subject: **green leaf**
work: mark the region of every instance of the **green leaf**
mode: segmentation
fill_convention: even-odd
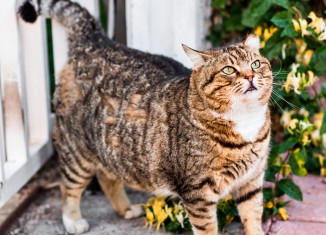
[[[275,4],[280,6],[286,9],[289,9],[290,7],[290,2],[287,0],[273,0],[272,2]]]
[[[289,201],[284,201],[286,202],[279,201],[276,203],[276,207],[279,208],[285,207],[291,202]]]
[[[219,209],[217,213],[218,223],[218,227],[219,231],[222,231],[226,223],[226,217],[227,215],[221,211]]]
[[[322,94],[325,98],[326,96],[326,84],[324,83],[321,84]]]
[[[291,24],[287,25],[283,30],[281,34],[281,37],[285,37],[286,36],[291,38],[295,36],[297,33],[294,29],[292,22]]]
[[[230,200],[226,201],[220,201],[217,206],[217,209],[221,211],[227,215],[237,216],[238,214],[238,212],[233,200]]]
[[[270,166],[274,165],[276,161],[279,156],[278,149],[279,146],[277,145],[275,146],[273,146],[270,152],[268,160],[268,166]]]
[[[228,35],[232,34],[232,32],[224,32],[227,31],[234,31],[232,30],[238,31],[242,31],[246,28],[243,24],[239,23],[241,20],[243,9],[244,8],[240,5],[236,4],[229,6],[228,7],[227,11],[221,12],[223,18],[222,22],[222,26],[220,30],[224,31],[223,32],[223,34]]]
[[[297,152],[299,153],[292,153],[289,160],[289,164],[291,167],[292,172],[296,175],[301,176],[306,176],[307,174],[307,170],[304,165],[305,161],[304,156],[300,153],[302,152]]]
[[[303,145],[303,147],[301,147],[300,154],[301,152],[304,162],[307,162],[308,157],[307,154],[306,149]]]
[[[243,12],[242,17],[241,23],[246,26],[249,27],[254,28],[265,13],[269,10],[272,5],[272,0],[263,0],[265,1],[259,0],[251,0],[250,3],[249,7]]]
[[[273,197],[273,190],[270,188],[264,188],[263,190],[263,194],[265,201],[272,201]]]
[[[265,176],[264,176],[266,181],[271,182],[275,182],[276,178],[275,180],[275,174],[279,172],[281,168],[280,166],[271,166],[273,167],[269,167],[265,172]]]
[[[299,187],[289,179],[282,179],[277,183],[277,187],[283,191],[286,194],[292,198],[299,201],[302,201],[302,193]]]
[[[274,206],[272,215],[274,216],[278,213],[279,209],[275,207]]]
[[[284,194],[283,190],[281,190],[278,186],[278,184],[276,184],[275,191],[275,197],[280,197],[284,195],[285,193]]]
[[[290,13],[287,11],[282,11],[277,13],[272,17],[271,22],[275,24],[277,27],[284,28],[289,25],[291,24],[292,26],[292,20],[291,22],[292,17]]]
[[[224,9],[225,7],[225,0],[213,0],[211,4],[212,7],[221,8],[219,9]]]
[[[325,132],[326,134],[326,109],[324,109],[323,116],[323,120],[322,125],[320,131],[320,133],[321,137]],[[324,147],[326,147],[325,145]]]
[[[278,153],[283,153],[287,151],[293,147],[297,142],[295,138],[292,137],[288,139],[284,142],[280,144],[278,149]]]
[[[179,223],[176,221],[171,221],[171,222],[165,225],[165,230],[168,232],[175,233],[179,231],[181,227],[180,223]]]
[[[324,45],[322,46],[316,50],[315,51],[312,57],[310,62],[310,66],[315,70],[317,76],[321,76],[326,74],[326,45]]]
[[[262,51],[265,56],[266,57],[270,60],[274,58],[277,58],[281,52],[283,43],[288,39],[285,38],[281,39],[281,30],[277,30],[273,35],[266,43],[266,44]]]

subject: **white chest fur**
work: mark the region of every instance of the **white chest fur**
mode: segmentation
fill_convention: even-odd
[[[260,130],[264,124],[266,119],[266,115],[267,105],[262,105],[257,102],[250,103],[248,104],[239,102],[241,103],[233,103],[232,108],[229,112],[223,114],[219,114],[213,111],[212,110],[212,115],[218,118],[224,118],[222,119],[233,121],[235,125],[234,128],[235,132],[236,132],[242,136],[244,140],[250,142],[256,140],[257,137]]]

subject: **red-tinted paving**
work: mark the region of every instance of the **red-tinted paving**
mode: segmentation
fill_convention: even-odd
[[[271,228],[268,234],[271,235],[326,235],[326,179],[318,176],[310,175],[306,177],[293,177],[294,182],[299,185],[303,192],[303,202],[299,202],[292,200],[287,197],[284,197],[284,200],[289,200],[291,201],[290,205],[286,208],[289,216],[289,220],[285,221],[277,220],[273,221]]]

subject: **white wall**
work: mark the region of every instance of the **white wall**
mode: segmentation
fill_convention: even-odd
[[[127,32],[127,45],[133,48],[148,52],[165,55],[173,58],[183,63],[190,68],[191,64],[189,60],[186,56],[181,46],[182,43],[199,50],[207,48],[209,45],[205,39],[208,33],[210,12],[210,0],[126,0]]]

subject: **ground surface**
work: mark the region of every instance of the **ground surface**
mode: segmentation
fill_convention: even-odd
[[[272,221],[267,222],[264,226],[269,235],[322,235],[326,234],[326,180],[316,176],[310,176],[301,178],[297,177],[293,180],[303,188],[304,198],[304,202],[298,202],[292,201],[287,209],[289,216],[289,221],[281,221],[277,218]],[[162,231],[158,232],[153,229],[145,228],[144,218],[129,220],[125,220],[116,215],[102,193],[102,192],[96,189],[96,185],[88,189],[83,197],[81,208],[84,216],[90,224],[90,231],[84,235],[153,235],[167,234]],[[61,200],[58,186],[48,190],[40,191],[27,210],[7,232],[8,235],[60,235],[66,234],[61,221]],[[132,203],[144,203],[150,195],[129,190],[128,190]],[[226,230],[224,234],[235,235],[243,235],[241,223],[232,223]],[[45,169],[46,177],[40,176],[29,184],[33,185],[40,183],[40,179],[49,178],[49,170]],[[57,177],[56,173],[53,169],[56,164],[48,166],[52,171],[52,178]]]

